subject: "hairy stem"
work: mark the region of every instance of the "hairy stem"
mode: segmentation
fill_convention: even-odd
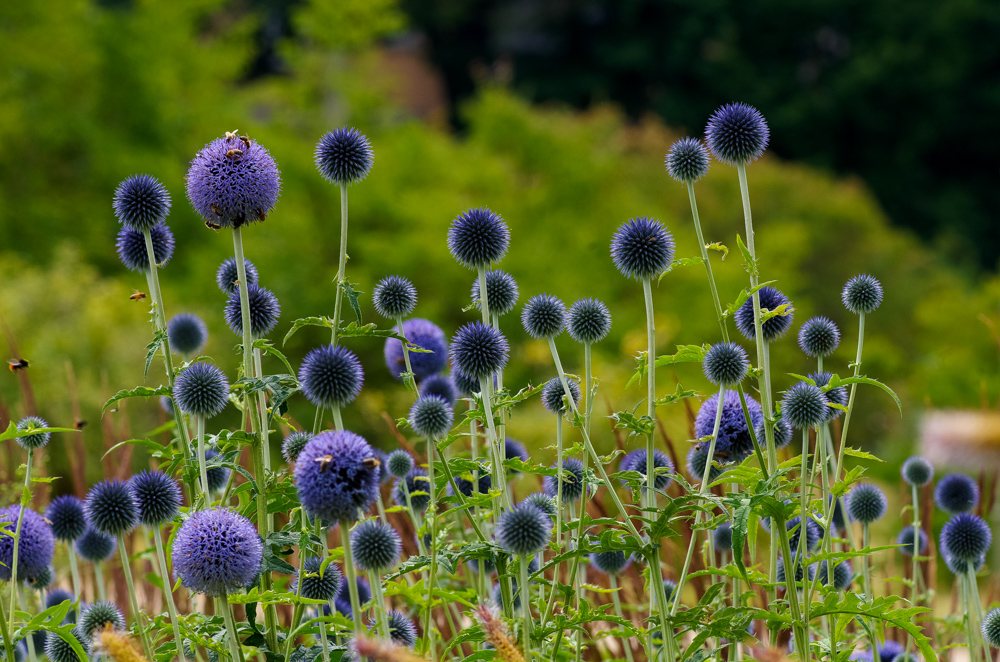
[[[346,273],[348,227],[348,196],[346,184],[340,184],[341,206],[341,220],[338,269],[336,293],[331,341],[332,345],[337,346],[344,291],[344,282]]]
[[[12,543],[12,556],[10,585],[11,589],[9,624],[9,629],[13,633],[17,608],[17,597],[19,585],[18,578],[18,560],[22,526],[25,511],[31,500],[31,494],[30,483],[34,449],[29,447],[27,453],[24,486],[21,494],[19,511]],[[13,657],[7,659],[13,660]]]
[[[152,652],[145,627],[142,622],[142,617],[135,592],[132,571],[131,573],[130,561],[126,547],[124,535],[120,532],[118,535],[118,546],[124,575],[125,575],[133,621],[139,634],[143,649],[148,659],[153,660]]]
[[[344,565],[347,578],[349,594],[352,611],[352,620],[356,637],[363,633],[363,629],[362,619],[354,561],[351,549],[350,530],[350,523],[346,520],[340,520],[341,534],[341,539],[344,550]]]
[[[159,566],[160,574],[163,584],[163,592],[167,604],[169,619],[172,627],[175,640],[175,646],[179,660],[184,660],[183,640],[181,636],[178,617],[171,584],[170,575],[165,558],[164,549],[160,530],[158,526],[153,528],[153,534]]]

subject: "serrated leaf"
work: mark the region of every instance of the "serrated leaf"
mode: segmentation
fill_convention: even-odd
[[[721,259],[723,262],[728,255],[729,250],[727,246],[719,242],[714,242],[705,246],[706,250],[713,250],[718,251],[722,253]]]
[[[885,461],[875,456],[862,450],[849,447],[845,447],[843,452],[846,455],[857,458],[883,463]]]
[[[144,378],[148,373],[148,371],[154,357],[167,340],[168,337],[166,332],[162,330],[159,330],[154,333],[154,339],[146,346],[147,352],[145,361]]]
[[[351,283],[345,280],[342,284],[344,294],[347,298],[350,306],[356,315],[357,321],[360,325],[362,321],[362,312],[359,303],[359,295],[363,292],[356,291]]]
[[[866,384],[876,386],[890,395],[896,404],[901,416],[902,414],[902,408],[900,399],[891,388],[877,380],[864,376],[860,376],[845,378],[841,378],[835,374],[830,380],[826,390],[839,386],[843,386],[853,384]]]
[[[132,389],[121,390],[105,403],[102,409],[102,416],[111,405],[121,400],[133,397],[144,397],[148,399],[149,397],[165,395],[170,397],[171,393],[169,388],[165,386],[154,388],[140,386]]]
[[[754,276],[758,275],[758,270],[757,261],[746,246],[741,235],[737,234],[737,243],[740,251],[744,259],[745,267],[748,273]]]

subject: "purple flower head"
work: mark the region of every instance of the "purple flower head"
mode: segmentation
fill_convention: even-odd
[[[845,591],[849,589],[853,578],[853,570],[849,560],[840,560],[833,568],[833,587],[838,590]],[[821,585],[829,585],[829,571],[831,564],[836,562],[827,560],[813,565],[811,572]]]
[[[960,560],[971,562],[976,560],[982,556],[989,550],[992,539],[992,535],[989,525],[979,516],[968,513],[959,513],[951,518],[942,528],[940,536],[940,545],[942,550],[946,550],[946,556],[952,556]]]
[[[219,289],[228,296],[238,291],[239,273],[237,264],[235,258],[227,258],[220,266],[217,271],[216,280]],[[248,285],[257,285],[259,280],[259,274],[254,264],[249,259],[244,259],[244,267]]]
[[[723,402],[722,414],[713,459],[718,462],[740,462],[754,451],[752,441],[741,406],[738,392],[726,390]],[[710,437],[713,433],[715,419],[718,407],[719,396],[717,392],[704,401],[695,420],[695,436],[699,438]],[[755,428],[763,424],[763,416],[760,404],[748,394],[746,398],[747,408]],[[700,480],[700,473],[695,477]]]
[[[129,176],[117,187],[113,203],[113,210],[120,223],[127,228],[141,233],[163,222],[170,211],[171,199],[166,187],[154,177],[144,174]]]
[[[457,390],[461,395],[470,397],[474,394],[480,392],[481,388],[480,379],[470,376],[458,370],[453,366],[451,372],[451,376]],[[496,381],[494,376],[494,388],[496,385]]]
[[[930,482],[934,476],[934,467],[927,459],[921,456],[912,456],[903,462],[901,469],[901,474],[905,482],[911,486],[922,487]]]
[[[579,343],[592,344],[603,340],[610,331],[612,321],[610,313],[606,305],[598,299],[590,298],[577,300],[570,308],[567,315],[567,329],[570,336]]]
[[[227,484],[231,473],[231,469],[223,465],[213,466],[212,460],[220,456],[220,454],[217,449],[211,447],[206,449],[205,457],[208,464],[207,473],[209,492],[214,494],[223,491]],[[192,462],[196,464],[198,460],[196,454],[192,454]]]
[[[530,459],[526,448],[521,442],[509,437],[505,437],[504,447],[505,455],[505,459],[512,459],[517,458],[527,463]],[[510,477],[518,475],[522,472],[514,469],[507,469],[506,474]]]
[[[33,430],[48,428],[49,424],[43,419],[37,416],[25,416],[17,422],[16,427],[19,434],[16,438],[18,445],[27,450],[32,450],[41,448],[47,445],[51,437],[51,432],[30,432]]]
[[[741,346],[732,342],[724,342],[713,345],[706,354],[703,360],[703,371],[707,379],[714,384],[729,387],[735,386],[745,378],[748,372],[750,365],[746,352]]]
[[[113,630],[123,630],[126,626],[126,621],[123,614],[119,608],[111,602],[103,601],[97,601],[82,609],[79,625],[79,629],[89,641],[107,626],[111,625]]]
[[[148,254],[143,233],[127,228],[122,228],[118,234],[116,244],[117,253],[124,266],[131,271],[142,272],[149,272]],[[150,231],[155,262],[160,267],[164,266],[172,257],[175,244],[174,236],[168,226],[160,224],[152,227]]]
[[[832,420],[838,418],[845,411],[837,407],[833,407],[828,405],[838,405],[846,407],[848,403],[848,393],[846,387],[838,386],[825,391],[825,397],[828,403],[826,420]],[[828,385],[832,377],[831,373],[825,371],[809,373],[808,377],[814,381],[818,387],[823,388]]]
[[[486,279],[488,312],[492,315],[503,316],[513,310],[519,297],[519,290],[516,282],[511,275],[501,270],[488,270],[485,275]],[[479,281],[477,277],[472,283],[471,298],[477,310],[481,310],[481,299],[479,289]]]
[[[32,578],[46,571],[52,562],[55,549],[55,539],[48,523],[37,513],[30,509],[25,509],[22,521],[18,546],[18,575],[20,579]],[[9,581],[12,575],[11,570],[13,563],[13,543],[20,507],[15,505],[0,509],[0,527],[10,534],[0,534],[0,580]]]
[[[722,522],[717,528],[712,531],[713,540],[716,550],[722,553],[732,552],[733,546],[733,536],[732,525],[727,522]]]
[[[342,345],[324,345],[310,351],[303,361],[298,377],[304,394],[317,407],[343,406],[353,401],[360,391],[364,380],[364,373],[360,362],[355,354]]]
[[[808,429],[825,421],[830,418],[827,397],[818,386],[805,382],[798,382],[786,391],[782,400],[782,417],[787,419],[797,429]]]
[[[533,338],[552,338],[562,333],[566,323],[566,311],[564,303],[557,297],[547,294],[539,294],[530,298],[523,308],[521,317],[523,328]]]
[[[352,617],[352,608],[350,599],[348,581],[345,579],[342,583],[339,591],[335,600],[335,606],[338,612],[350,618]],[[358,591],[359,603],[363,605],[371,599],[371,591],[369,583],[361,577],[356,577],[356,584]],[[324,610],[329,609],[324,606]]]
[[[883,299],[883,289],[879,281],[869,274],[861,274],[850,279],[845,285],[842,292],[842,300],[846,308],[854,314],[868,314],[874,312],[879,306]]]
[[[398,478],[402,478],[408,475],[413,469],[415,465],[413,457],[408,451],[401,449],[397,449],[388,454],[387,463],[387,467],[391,475]]]
[[[455,482],[460,493],[467,498],[471,497],[474,493],[483,494],[488,494],[492,486],[492,480],[488,469],[483,464],[479,470],[477,484],[475,488],[470,472],[468,473],[469,478],[459,475],[455,476]],[[448,492],[451,496],[455,493],[449,484]]]
[[[211,228],[238,228],[252,222],[263,221],[276,204],[280,189],[280,173],[274,160],[266,149],[246,136],[237,136],[234,131],[207,144],[192,160],[186,179],[187,196],[195,209]]]
[[[207,418],[213,417],[222,411],[228,402],[229,383],[221,369],[210,363],[200,361],[190,365],[177,376],[173,389],[173,400],[182,412]]]
[[[946,513],[954,514],[972,511],[978,504],[980,495],[978,486],[975,480],[964,474],[953,473],[946,475],[940,479],[934,491],[934,498],[938,507]]]
[[[430,502],[429,489],[429,481],[427,471],[420,467],[415,466],[404,478],[398,479],[393,492],[393,498],[397,505],[407,507],[407,498],[403,488],[404,484],[409,494],[410,504],[415,511],[420,512],[426,509]]]
[[[870,483],[858,483],[848,493],[846,502],[848,514],[852,520],[859,521],[863,523],[871,523],[880,519],[885,515],[888,505],[887,498],[881,489]]]
[[[78,539],[86,532],[87,528],[83,502],[74,495],[62,495],[53,500],[45,510],[45,517],[51,524],[53,534],[57,540],[66,541],[72,541]]]
[[[453,407],[458,397],[458,394],[453,381],[450,376],[439,373],[426,378],[421,381],[419,387],[420,396],[432,396],[440,398]]]
[[[408,279],[396,275],[392,275],[382,279],[375,287],[373,293],[373,304],[380,315],[394,321],[410,314],[416,306],[417,300],[417,292],[414,286]]]
[[[410,648],[414,647],[418,637],[416,627],[412,620],[403,612],[396,610],[391,610],[387,612],[388,627],[391,641],[396,645]],[[369,625],[374,632],[376,628],[376,622],[374,618],[369,618]]]
[[[917,554],[922,555],[926,552],[929,542],[927,534],[921,529],[916,529],[912,525],[903,528],[897,536],[896,543],[901,546],[898,550],[906,556],[912,556],[914,551],[915,535],[917,546]]]
[[[809,552],[814,551],[820,542],[823,536],[823,530],[821,526],[811,518],[807,519],[805,540],[808,546],[805,551]],[[786,526],[789,533],[789,540],[791,551],[796,552],[801,533],[801,518],[797,516],[787,521]]]
[[[353,557],[356,566],[363,571],[379,573],[393,568],[398,562],[402,549],[400,537],[392,526],[377,519],[369,519],[360,523],[350,532]]]
[[[655,475],[654,486],[656,490],[665,490],[672,481],[671,474],[676,472],[672,462],[666,453],[658,449],[654,449],[653,458]],[[644,485],[647,474],[647,449],[639,449],[629,453],[623,457],[620,466],[620,471],[634,471],[643,475]],[[669,469],[665,474],[659,470],[664,468]]]
[[[184,355],[193,355],[203,347],[208,337],[208,330],[206,324],[198,316],[191,313],[180,313],[171,318],[168,323],[168,337],[172,349]]]
[[[616,575],[624,571],[631,564],[631,557],[626,555],[623,551],[604,551],[591,553],[589,559],[592,566],[599,571],[605,574],[612,575]]]
[[[175,537],[172,547],[172,557],[174,572],[184,586],[195,592],[202,592],[211,597],[222,597],[245,588],[253,583],[260,571],[263,558],[263,546],[257,531],[248,519],[227,508],[213,508],[196,512],[182,524]]]
[[[78,655],[68,642],[60,636],[54,635],[47,636],[44,649],[46,657],[52,662],[77,662],[79,659]],[[91,646],[90,639],[83,634],[76,626],[71,632],[72,637],[79,643],[85,654],[90,655],[91,651]]]
[[[312,438],[312,434],[304,431],[293,431],[282,441],[282,455],[286,462],[290,464],[294,463],[305,446]]]
[[[762,325],[763,336],[766,341],[771,342],[778,339],[791,327],[794,317],[791,306],[785,309],[786,314],[773,317],[764,321]],[[756,336],[756,329],[754,323],[753,297],[749,297],[737,310],[734,316],[734,320],[738,330],[749,340],[754,340]],[[765,309],[773,312],[783,305],[791,303],[787,296],[776,288],[765,286],[758,291],[761,310]]]
[[[822,315],[808,319],[800,328],[798,336],[798,343],[803,352],[811,357],[825,357],[833,353],[838,346],[841,338],[839,330],[835,323]]]
[[[688,452],[686,459],[687,472],[692,481],[696,483],[700,483],[704,475],[704,471],[707,463],[708,447],[706,444],[695,444]],[[714,456],[712,466],[709,471],[709,483],[714,482],[724,471],[723,467],[718,466],[719,460]]]
[[[473,208],[462,213],[453,222],[448,232],[447,241],[451,254],[462,265],[468,268],[477,269],[500,261],[504,256],[509,246],[510,240],[509,228],[500,215],[486,208]]]
[[[315,165],[323,177],[332,183],[342,185],[357,183],[367,177],[373,165],[373,149],[367,137],[354,128],[342,127],[326,133],[316,145],[314,156]]]
[[[566,401],[565,391],[559,377],[553,377],[544,384],[542,388],[541,399],[543,405],[549,412],[559,415],[566,413]],[[581,399],[581,388],[578,380],[574,378],[567,378],[567,385],[575,405],[579,406]]]
[[[276,325],[280,315],[280,305],[277,298],[270,290],[256,285],[249,285],[247,289],[251,332],[254,338],[262,338],[271,332]],[[240,292],[237,290],[230,294],[225,307],[225,317],[227,325],[237,336],[242,336],[243,332],[242,310]]]
[[[995,648],[1000,648],[1000,608],[994,608],[987,613],[983,618],[981,630],[984,638],[989,644]]]
[[[117,542],[116,538],[106,535],[90,527],[84,533],[75,543],[75,548],[78,555],[85,560],[93,562],[102,562],[108,560],[115,553],[117,546]]]
[[[443,370],[447,366],[448,352],[448,341],[443,331],[438,326],[426,319],[414,318],[404,322],[400,330],[397,326],[396,331],[405,337],[411,345],[425,351],[415,352],[410,350],[409,355],[412,371],[418,380],[429,377]],[[385,360],[391,374],[398,379],[406,370],[402,341],[388,337],[385,342],[384,351]]]
[[[309,599],[330,601],[335,599],[343,581],[343,577],[339,568],[334,564],[328,564],[324,571],[322,567],[322,560],[317,557],[306,558],[304,570],[307,575],[303,578],[301,596]],[[292,580],[291,589],[295,593],[298,588],[298,576]]]
[[[641,280],[657,276],[668,267],[675,254],[675,244],[671,233],[659,222],[654,219],[642,216],[628,221],[619,227],[611,242],[611,256],[616,267],[626,277]]]
[[[318,434],[303,449],[295,465],[294,477],[300,501],[310,515],[321,517],[325,522],[332,523],[357,521],[359,510],[366,512],[376,500],[379,487],[379,471],[374,450],[361,436],[349,431],[335,431]]]
[[[505,367],[509,357],[509,345],[506,338],[498,329],[476,321],[460,328],[453,338],[451,349],[451,357],[455,370],[477,380],[492,375]]]
[[[685,137],[673,143],[665,158],[665,165],[667,173],[675,180],[684,183],[691,183],[699,179],[706,174],[710,166],[710,159],[708,150],[700,140],[690,137]]]
[[[129,485],[116,479],[102,481],[90,489],[85,500],[85,512],[88,523],[96,530],[110,536],[117,536],[131,532],[139,523],[139,512],[134,493]]]
[[[511,510],[502,514],[498,521],[495,534],[498,544],[506,551],[512,554],[525,556],[535,554],[543,550],[551,537],[553,525],[549,516],[545,514],[534,504],[527,502],[521,502]]]
[[[562,492],[562,502],[575,501],[581,498],[585,487],[583,466],[581,461],[573,457],[564,459],[563,465]],[[554,498],[558,492],[558,480],[556,476],[543,476],[543,491]],[[553,464],[551,468],[557,468],[558,464]]]
[[[409,424],[417,434],[427,439],[438,439],[446,437],[454,419],[452,407],[441,398],[434,396],[421,396],[415,402],[411,408],[409,416]]]
[[[149,527],[158,527],[174,519],[179,512],[182,502],[182,495],[180,486],[174,478],[160,471],[144,471],[130,478],[129,484],[134,494],[139,510],[139,518],[142,525]]]
[[[705,131],[706,141],[711,152],[720,161],[729,165],[738,165],[748,163],[760,157],[766,149],[769,138],[769,128],[762,114],[755,108],[743,103],[731,103],[720,108],[709,118]]]
[[[786,417],[781,417],[776,420],[774,428],[774,435],[775,447],[780,450],[790,444],[794,435],[791,423]],[[755,432],[758,443],[763,450],[766,446],[766,433],[762,419],[755,428]]]

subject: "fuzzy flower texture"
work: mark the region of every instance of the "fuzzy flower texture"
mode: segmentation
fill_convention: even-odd
[[[202,592],[211,597],[220,597],[249,587],[255,580],[260,570],[263,557],[263,545],[252,523],[244,517],[226,508],[216,508],[197,512],[182,525],[173,542],[172,553],[174,571],[186,587],[195,592]]]
[[[256,142],[235,132],[227,132],[225,136],[209,143],[192,160],[186,179],[187,196],[197,212],[205,219],[207,225],[213,229],[226,228],[237,229],[247,224],[265,220],[276,204],[280,189],[280,173],[274,160],[266,149]]]

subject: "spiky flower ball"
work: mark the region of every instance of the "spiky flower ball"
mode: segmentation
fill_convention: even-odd
[[[45,510],[45,517],[51,524],[52,533],[58,541],[73,541],[81,537],[86,531],[87,527],[84,510],[84,504],[80,499],[72,495],[62,495],[53,500]]]
[[[690,137],[685,137],[673,143],[665,158],[665,168],[670,177],[679,182],[690,183],[696,181],[706,174],[710,166],[709,151],[700,140]]]
[[[992,534],[989,525],[979,516],[968,513],[959,513],[951,518],[943,527],[940,536],[941,547],[947,550],[948,555],[967,561],[974,561],[987,552],[991,544]]]
[[[731,387],[741,382],[747,375],[750,365],[746,352],[741,346],[732,342],[726,342],[713,345],[706,354],[703,360],[703,371],[707,379],[714,384],[727,387]]]
[[[732,526],[729,522],[724,522],[712,531],[713,539],[716,551],[724,553],[732,551],[733,545],[733,537]]]
[[[427,439],[439,439],[445,437],[450,429],[454,418],[452,407],[442,399],[435,396],[420,396],[412,406],[409,415],[410,425],[417,434]]]
[[[655,477],[654,484],[655,489],[660,490],[666,489],[672,481],[671,475],[676,471],[672,462],[666,453],[658,449],[654,449],[653,457]],[[647,465],[648,457],[646,448],[642,448],[629,453],[621,460],[620,471],[634,471],[643,475],[644,481],[647,474]],[[660,470],[667,469],[665,473]]]
[[[928,535],[921,529],[916,529],[912,526],[908,526],[903,528],[897,536],[895,543],[902,546],[897,549],[903,554],[907,556],[912,556],[914,551],[914,539],[916,530],[917,544],[917,554],[922,555],[926,552],[928,545]]]
[[[339,591],[335,600],[335,606],[338,612],[352,619],[352,610],[350,598],[348,581],[345,579],[342,583]],[[363,605],[371,599],[371,591],[369,583],[363,578],[357,576],[356,583],[360,605]]]
[[[52,566],[46,566],[42,571],[30,576],[24,577],[24,581],[27,586],[33,590],[37,591],[41,591],[49,587],[55,581],[55,572]]]
[[[352,522],[358,520],[358,511],[367,512],[378,496],[379,474],[374,450],[362,437],[350,431],[334,431],[318,434],[303,449],[295,466],[295,481],[300,501],[310,515],[320,517],[327,522],[335,523],[341,521]]]
[[[930,483],[934,476],[934,467],[927,459],[921,456],[911,456],[904,461],[901,467],[901,474],[905,482],[911,486],[922,487]]]
[[[221,369],[214,365],[206,362],[197,362],[190,365],[177,376],[173,390],[173,401],[184,413],[207,418],[213,417],[222,411],[228,402],[229,383]]]
[[[305,575],[302,580],[301,591],[302,597],[310,599],[330,601],[335,599],[343,581],[342,573],[338,567],[332,563],[328,564],[324,571],[322,568],[322,559],[315,557],[306,558],[304,567]],[[298,576],[292,582],[291,591],[298,592]]]
[[[179,485],[174,478],[160,471],[144,471],[130,478],[129,483],[138,506],[140,523],[148,527],[158,527],[174,519],[179,512],[182,502],[182,493]]]
[[[19,434],[16,438],[18,445],[25,449],[38,449],[46,446],[49,442],[52,434],[48,432],[30,432],[34,430],[48,428],[49,424],[43,419],[37,416],[26,416],[19,420],[16,427]]]
[[[402,449],[398,449],[393,451],[389,454],[387,463],[389,471],[392,475],[398,478],[405,477],[409,472],[413,470],[415,464],[412,455],[408,452]]]
[[[834,322],[823,316],[817,316],[807,320],[799,330],[798,339],[799,346],[805,354],[811,357],[825,357],[833,353],[839,345],[840,339],[840,331]]]
[[[326,133],[316,145],[314,156],[315,165],[323,177],[332,183],[342,185],[357,183],[367,177],[373,165],[373,149],[367,137],[354,128],[342,127]]]
[[[542,387],[541,400],[544,407],[550,412],[554,414],[564,414],[566,411],[565,390],[559,377],[553,377]],[[573,378],[567,378],[567,384],[575,405],[578,406],[581,400],[581,391],[579,381]]]
[[[790,301],[786,295],[775,288],[768,286],[764,286],[758,292],[761,310],[776,311],[782,306],[789,305],[784,309],[785,314],[777,315],[766,320],[762,323],[762,333],[765,340],[771,342],[780,338],[791,327],[794,317]],[[756,330],[754,322],[754,315],[753,298],[749,297],[737,310],[734,316],[735,323],[741,334],[749,340],[756,340]]]
[[[828,419],[828,408],[827,398],[820,388],[807,382],[798,382],[785,392],[782,402],[782,417],[787,419],[796,429],[808,429]]]
[[[75,598],[71,592],[62,588],[55,588],[47,592],[45,599],[45,608],[47,609],[65,602],[74,602]],[[75,610],[71,609],[66,617],[73,620],[69,622],[75,622]]]
[[[409,493],[410,504],[415,511],[420,512],[426,509],[430,502],[429,489],[430,489],[427,471],[419,467],[414,467],[405,477],[398,480],[393,492],[394,501],[400,506],[408,507],[406,493]]]
[[[277,165],[267,150],[258,143],[245,136],[239,136],[232,132],[207,144],[193,159],[186,177],[186,189],[188,198],[195,209],[211,228],[238,228],[252,222],[263,221],[276,204],[280,189],[280,175]]]
[[[832,420],[837,418],[845,411],[840,407],[846,407],[848,403],[848,393],[846,387],[838,386],[825,390],[825,397],[828,403],[826,412],[827,416],[826,420]],[[813,380],[817,387],[823,389],[829,384],[832,377],[831,373],[825,371],[809,373],[808,377]],[[839,405],[839,407],[830,406],[831,405]]]
[[[392,526],[377,519],[369,519],[360,523],[350,532],[353,558],[357,567],[364,571],[379,573],[393,568],[398,562],[402,549],[399,535]]]
[[[298,377],[304,394],[315,406],[327,408],[343,406],[353,401],[361,390],[364,380],[364,373],[360,362],[354,353],[342,345],[324,345],[310,351],[304,359]]]
[[[456,370],[475,379],[492,375],[505,367],[509,357],[509,345],[506,338],[499,330],[476,321],[460,328],[453,338],[451,346],[451,357]]]
[[[864,523],[871,523],[880,519],[885,515],[888,505],[887,498],[881,489],[870,483],[859,483],[853,487],[847,495],[847,511],[851,519]]]
[[[196,512],[184,522],[175,536],[172,548],[173,570],[184,586],[195,592],[202,592],[211,597],[221,597],[245,588],[253,582],[260,571],[263,558],[263,545],[252,523],[241,515],[227,508],[213,508]]]
[[[419,392],[421,396],[432,396],[440,398],[453,407],[458,398],[458,394],[452,378],[449,375],[437,374],[429,377],[421,381],[419,387]]]
[[[47,637],[44,650],[46,657],[52,662],[78,662],[79,658],[77,652],[72,648],[71,644],[58,635],[53,634]],[[90,656],[91,652],[90,640],[79,631],[79,628],[73,628],[70,636],[76,640],[87,656]]]
[[[511,275],[501,270],[486,270],[487,301],[489,314],[503,316],[513,310],[519,297],[519,291],[516,281]],[[473,282],[471,292],[471,298],[477,310],[481,310],[481,298],[479,288],[479,281],[477,277]]]
[[[169,213],[171,206],[171,198],[165,186],[158,179],[146,174],[137,174],[129,177],[120,183],[116,190],[112,206],[115,214],[121,224],[127,228],[140,233],[162,223]]]
[[[833,587],[838,590],[845,591],[849,589],[853,578],[853,570],[849,560],[842,560],[833,565]],[[814,564],[811,574],[815,574],[817,581],[822,585],[829,585],[829,570],[833,561],[827,560]]]
[[[473,208],[462,213],[453,222],[448,232],[447,239],[450,252],[459,263],[468,268],[477,269],[501,261],[509,247],[510,237],[509,229],[500,215],[486,208]]]
[[[993,609],[986,613],[983,619],[981,629],[983,637],[989,645],[996,648],[1000,648],[1000,607]]]
[[[382,316],[392,320],[408,316],[416,306],[417,300],[417,292],[414,286],[408,279],[395,275],[391,275],[384,278],[377,283],[373,291],[372,299],[377,312]]]
[[[453,366],[451,372],[451,376],[457,390],[462,395],[470,397],[481,391],[481,384],[479,379],[466,374],[460,371]],[[496,380],[494,375],[494,386],[496,386]]]
[[[171,318],[168,323],[168,337],[172,349],[184,355],[190,355],[200,350],[208,339],[208,330],[206,324],[198,316],[191,313],[180,313]]]
[[[122,228],[117,235],[116,246],[117,253],[122,263],[127,269],[137,272],[149,272],[149,263],[147,249],[143,232],[126,228]],[[151,227],[150,232],[153,248],[154,260],[158,266],[163,266],[171,259],[175,245],[175,239],[169,227],[161,224]]]
[[[957,557],[949,552],[946,547],[940,546],[941,555],[944,559],[946,567],[955,575],[966,575],[970,568],[974,571],[973,572],[977,573],[982,569],[985,564],[985,554],[971,561]]]
[[[391,610],[387,611],[388,627],[391,641],[397,645],[412,648],[415,644],[417,640],[417,630],[415,625],[411,619],[403,612],[396,610]],[[376,623],[374,617],[368,622],[374,631]]]
[[[229,296],[238,291],[239,275],[238,266],[235,259],[231,257],[226,259],[218,268],[216,276],[216,281],[219,288],[222,292]],[[248,259],[244,259],[244,268],[248,285],[257,285],[259,281],[259,276],[258,271],[253,263]]]
[[[714,458],[718,462],[740,462],[754,451],[752,441],[742,409],[739,394],[735,391],[727,390],[723,400],[723,407]],[[695,434],[697,438],[712,437],[718,406],[719,394],[715,393],[702,403],[695,421]],[[752,422],[755,428],[763,424],[763,416],[760,404],[748,395],[746,399],[747,408]],[[700,473],[696,479],[700,480]]]
[[[860,274],[850,279],[845,285],[842,292],[842,300],[846,308],[851,312],[857,314],[868,314],[874,312],[879,306],[883,299],[883,289],[879,281],[869,274]]]
[[[553,517],[557,514],[555,502],[552,496],[542,492],[535,492],[524,497],[523,501],[533,504],[548,516]]]
[[[402,329],[396,328],[397,333],[401,333],[412,345],[424,351],[408,353],[412,370],[418,380],[425,378],[440,372],[446,367],[449,347],[445,334],[438,326],[425,319],[417,318],[404,321]],[[392,375],[397,378],[406,371],[402,342],[396,339],[388,338],[385,343],[384,350],[385,361]]]
[[[687,471],[690,479],[696,483],[700,483],[703,477],[708,457],[708,446],[704,444],[697,444],[690,449],[687,455],[686,462]],[[716,464],[719,460],[715,459],[712,466],[709,471],[709,483],[714,482],[723,473],[724,469]]]
[[[594,552],[589,555],[589,559],[592,566],[599,571],[605,574],[612,575],[617,575],[626,569],[630,564],[631,558],[622,551],[610,551]]]
[[[805,540],[807,544],[806,551],[812,551],[816,549],[820,542],[823,535],[823,530],[821,526],[811,518],[806,519],[805,536]],[[801,522],[801,518],[797,516],[786,521],[786,527],[789,534],[789,542],[791,550],[795,552],[799,543],[802,531]]]
[[[95,529],[107,535],[116,536],[130,532],[139,525],[139,511],[137,502],[131,488],[127,483],[114,479],[101,481],[89,491],[85,500],[85,512],[88,523]]]
[[[769,130],[766,120],[756,108],[744,103],[730,103],[715,111],[708,121],[705,132],[706,141],[709,149],[718,160],[729,165],[741,165],[755,160],[763,154],[768,144]]]
[[[553,525],[550,517],[546,515],[536,506],[527,502],[522,502],[511,510],[504,513],[497,522],[496,535],[497,543],[507,552],[517,555],[532,555],[541,551],[550,539]]]
[[[276,325],[280,316],[280,305],[276,296],[269,290],[258,285],[250,285],[247,287],[251,333],[254,338],[261,338],[270,333]],[[228,326],[237,336],[242,336],[243,332],[241,297],[239,290],[231,293],[225,307],[225,318]]]
[[[55,548],[55,540],[51,529],[42,517],[33,510],[25,508],[23,516],[18,547],[18,575],[21,579],[34,577],[44,572],[52,562]],[[0,528],[7,530],[10,534],[0,534],[0,580],[9,581],[12,574],[14,533],[20,513],[20,507],[15,505],[0,509]]]
[[[126,621],[122,612],[116,605],[107,601],[96,601],[83,609],[78,627],[87,639],[91,639],[108,625],[115,630],[123,630],[126,626]]]
[[[582,461],[575,458],[566,458],[563,463],[562,490],[561,494],[563,503],[580,499],[585,486]],[[554,498],[558,493],[558,480],[556,476],[543,476],[543,491]],[[551,468],[557,468],[557,464],[553,464]]]
[[[939,508],[949,514],[954,514],[972,511],[978,504],[980,495],[977,483],[970,476],[954,473],[946,475],[940,479],[934,491],[934,500]]]
[[[312,439],[312,435],[308,432],[296,430],[290,433],[282,442],[282,455],[286,462],[290,464],[295,463],[302,450],[308,442]]]
[[[115,537],[106,535],[98,531],[91,527],[88,527],[84,534],[76,540],[75,545],[76,553],[84,560],[97,563],[108,560],[115,553],[117,546],[117,541]]]
[[[207,473],[209,492],[214,494],[223,491],[227,484],[231,473],[231,469],[225,466],[212,466],[212,460],[221,454],[214,448],[207,448],[205,455],[208,464]],[[193,456],[193,461],[197,464],[197,458]]]
[[[773,432],[776,449],[782,449],[790,444],[794,436],[792,426],[788,419],[784,417],[781,417],[776,420]],[[763,449],[766,444],[766,432],[762,420],[755,428],[755,433],[758,443]]]
[[[648,217],[638,217],[628,221],[619,227],[611,242],[611,256],[616,267],[626,277],[641,280],[657,276],[668,267],[675,254],[675,244],[672,235],[660,222]]]
[[[526,463],[530,460],[526,447],[515,439],[509,437],[505,437],[504,444],[504,456],[506,460],[519,459]],[[508,476],[516,476],[522,472],[512,468],[507,468],[506,472]]]
[[[571,337],[578,342],[586,344],[591,344],[601,341],[606,337],[610,330],[612,322],[610,312],[606,305],[598,299],[590,298],[585,298],[577,301],[571,306],[567,314],[567,330]]]
[[[492,479],[486,466],[481,466],[478,475],[478,479],[475,483],[475,490],[474,487],[474,482],[471,478],[466,478],[463,476],[455,476],[455,482],[460,493],[467,498],[471,497],[474,493],[483,494],[488,494],[492,486]],[[448,490],[449,494],[454,494],[453,490],[449,484]]]
[[[523,308],[521,317],[523,329],[533,338],[552,338],[562,333],[566,323],[566,311],[565,306],[559,298],[548,294],[539,294],[530,298]]]

